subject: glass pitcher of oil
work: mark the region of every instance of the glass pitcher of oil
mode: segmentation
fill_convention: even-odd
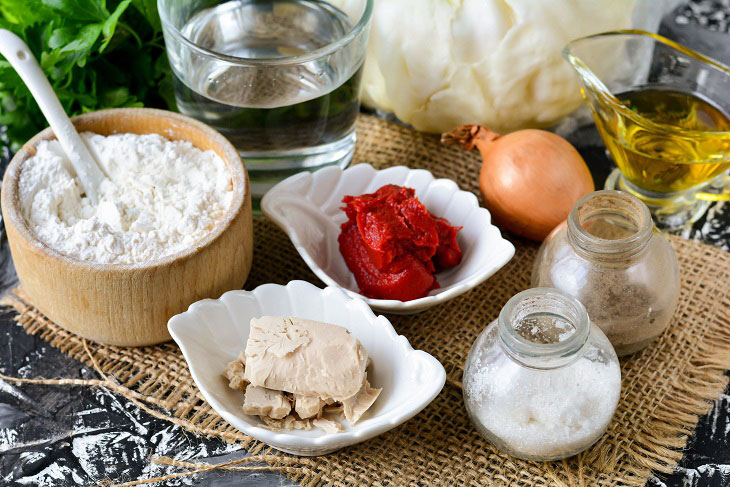
[[[618,167],[607,180],[606,188],[628,191],[641,199],[651,210],[658,223],[666,227],[675,227],[699,218],[712,201],[730,200],[730,68],[661,36],[641,31],[614,31],[582,38],[569,43],[562,53],[579,74],[584,98],[591,110],[597,127],[613,159]]]

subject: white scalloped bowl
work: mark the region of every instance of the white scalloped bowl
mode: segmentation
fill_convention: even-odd
[[[502,236],[498,228],[492,224],[488,210],[480,207],[475,194],[460,190],[455,182],[447,179],[435,179],[429,171],[397,166],[378,171],[368,164],[357,164],[345,170],[335,167],[324,168],[313,173],[301,173],[288,178],[268,191],[261,202],[262,212],[284,230],[301,256],[318,278],[328,285],[341,287],[349,295],[362,299],[377,311],[399,314],[417,313],[467,292],[493,275],[513,257],[516,248]],[[457,237],[464,256],[460,265],[436,274],[440,288],[431,291],[428,296],[410,301],[372,299],[359,294],[359,288],[339,250],[338,239],[341,224],[347,220],[341,201],[345,195],[358,195],[374,192],[387,183],[413,188],[418,198],[434,216],[446,218],[453,226],[463,226]]]
[[[237,429],[284,452],[306,456],[321,455],[367,440],[391,429],[413,417],[430,403],[443,388],[446,376],[443,366],[433,357],[425,352],[413,349],[406,338],[397,334],[387,318],[375,315],[362,300],[351,298],[335,287],[320,288],[303,281],[293,281],[286,285],[265,284],[252,291],[229,291],[217,300],[206,299],[192,304],[187,311],[172,317],[168,323],[169,332],[180,347],[189,366],[192,377],[206,400],[217,413]],[[372,386],[384,389],[375,403],[354,427],[343,421],[344,432],[332,434],[316,429],[305,431],[274,431],[265,428],[259,419],[242,413],[243,394],[230,388],[222,374],[228,363],[244,350],[248,339],[250,319],[264,315],[291,316],[331,323],[344,327],[362,343],[372,360],[368,370],[368,379]]]

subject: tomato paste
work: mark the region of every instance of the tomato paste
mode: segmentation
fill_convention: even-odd
[[[338,240],[340,250],[348,267],[353,273],[363,295],[378,299],[412,300],[425,296],[430,290],[440,287],[433,273],[460,264],[462,254],[456,236],[461,227],[453,227],[446,219],[434,217],[416,197],[414,189],[387,184],[374,193],[357,196],[344,196],[343,202],[348,221],[342,224]]]

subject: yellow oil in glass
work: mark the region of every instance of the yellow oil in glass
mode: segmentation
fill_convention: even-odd
[[[616,95],[620,102],[640,117],[626,116],[619,111],[617,116],[596,117],[597,126],[612,156],[625,178],[643,190],[664,194],[683,191],[707,183],[730,167],[730,118],[713,104],[693,94],[656,88],[641,88]]]

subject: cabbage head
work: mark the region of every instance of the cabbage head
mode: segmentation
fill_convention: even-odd
[[[562,59],[561,52],[566,43],[580,37],[604,31],[635,27],[656,29],[661,16],[674,2],[667,0],[375,0],[363,85],[363,101],[366,106],[395,114],[397,118],[421,131],[443,132],[465,123],[479,123],[501,133],[527,127],[548,126],[575,110],[581,102],[578,80],[570,65]],[[348,0],[329,0],[336,4]]]

